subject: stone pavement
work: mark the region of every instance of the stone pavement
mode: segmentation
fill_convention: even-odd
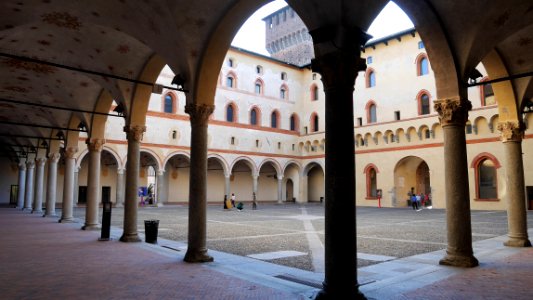
[[[209,250],[216,262],[204,264],[189,264],[182,261],[187,246],[182,242],[159,239],[157,245],[142,243],[127,244],[116,241],[122,231],[116,227],[112,229],[112,241],[98,242],[99,231],[80,231],[80,224],[59,224],[55,218],[44,218],[11,208],[0,208],[0,225],[3,231],[0,237],[0,298],[5,299],[129,299],[133,298],[154,299],[310,299],[318,289],[324,274],[269,263],[250,258]],[[533,299],[533,291],[528,289],[533,279],[533,248],[510,248],[502,246],[505,236],[475,242],[474,246],[475,254],[482,264],[479,268],[467,269],[440,266],[436,263],[444,255],[442,250],[393,260],[360,268],[358,272],[361,290],[370,299]]]

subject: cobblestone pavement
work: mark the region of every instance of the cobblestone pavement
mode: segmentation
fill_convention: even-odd
[[[260,254],[260,259],[274,263],[311,271],[323,271],[323,260],[318,259],[323,256],[324,230],[324,208],[322,204],[310,203],[305,205],[291,204],[260,204],[258,210],[251,210],[249,206],[242,211],[232,210],[223,210],[221,206],[208,205],[207,247],[211,249],[243,256],[253,256]],[[358,266],[362,267],[391,260],[434,251],[446,248],[446,233],[445,210],[437,209],[425,209],[421,211],[415,211],[409,208],[389,208],[357,207],[357,234]],[[163,207],[139,207],[138,212],[138,232],[144,232],[143,220],[159,219],[159,237],[182,242],[187,242],[188,208],[182,205],[167,205]],[[507,219],[505,211],[472,211],[473,240],[478,241],[506,234],[507,230]],[[112,217],[112,225],[121,229],[123,221],[123,208],[113,208]],[[85,209],[79,206],[75,211],[75,216],[83,221]]]

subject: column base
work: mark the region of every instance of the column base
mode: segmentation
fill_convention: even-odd
[[[119,240],[122,242],[130,243],[131,242],[141,242],[141,240],[138,235],[137,233],[133,234],[123,234]]]
[[[119,208],[125,207],[122,205],[124,204],[118,203],[114,205],[114,207]]]
[[[75,222],[74,218],[63,218],[65,219],[61,219],[57,222],[60,223],[75,223]]]
[[[318,292],[315,296],[314,300],[320,300],[341,299],[350,299],[365,300],[367,299],[365,295],[358,290],[357,286],[354,290],[350,291],[339,291],[331,292],[330,290],[329,292],[324,283],[324,288]]]
[[[82,230],[91,231],[96,230],[100,230],[101,228],[100,224],[86,224],[81,228]]]
[[[156,203],[156,207],[162,207],[165,205],[162,203],[158,203],[160,202]]]
[[[505,246],[512,247],[530,247],[532,246],[530,241],[526,238],[513,238],[509,237],[509,238],[510,239],[505,242],[504,243]]]
[[[34,213],[43,213],[43,211],[41,210],[33,210],[31,211],[32,215]]]
[[[45,214],[42,216],[46,218],[47,217],[57,217],[57,214],[53,213],[54,214]]]
[[[452,266],[457,267],[470,268],[478,266],[479,264],[478,260],[472,255],[468,256],[463,256],[447,254],[444,258],[439,261],[440,266],[441,265]]]
[[[184,262],[194,263],[211,262],[215,261],[213,257],[207,254],[207,250],[191,250],[189,247],[184,258]]]
[[[25,207],[21,210],[24,211],[30,211],[31,213],[32,209],[31,207]]]

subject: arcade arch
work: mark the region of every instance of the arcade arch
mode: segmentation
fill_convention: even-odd
[[[415,156],[407,156],[398,161],[394,169],[394,186],[396,203],[393,203],[393,206],[407,206],[407,201],[402,201],[408,199],[408,194],[413,188],[415,193],[419,194],[422,193],[426,194],[431,193],[430,169],[426,162],[422,158]]]

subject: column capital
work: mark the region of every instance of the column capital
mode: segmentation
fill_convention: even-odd
[[[190,120],[192,124],[206,124],[209,117],[213,112],[216,106],[208,104],[204,104],[188,103],[185,107],[185,112],[190,115]]]
[[[20,162],[18,165],[20,171],[25,171],[26,169],[26,163],[24,162]]]
[[[52,153],[51,152],[48,156],[48,158],[49,162],[53,163],[57,163],[59,160],[61,156],[60,153],[56,152]]]
[[[324,90],[334,89],[340,87],[346,87],[353,90],[358,72],[366,69],[366,64],[365,59],[360,58],[358,54],[353,51],[345,51],[339,50],[337,51],[328,53],[316,58],[311,61],[313,71],[321,74],[321,79],[324,85]]]
[[[472,109],[472,105],[469,100],[458,97],[456,98],[452,98],[436,100],[434,102],[434,109],[438,112],[441,125],[442,126],[456,125],[465,126],[468,119],[468,111]]]
[[[28,161],[26,162],[26,166],[28,170],[31,169],[35,168],[35,161],[33,160]]]
[[[125,170],[124,168],[120,168],[118,169],[117,170],[117,174],[121,175],[124,174]]]
[[[518,142],[522,141],[523,135],[523,130],[519,124],[517,123],[519,122],[506,121],[508,122],[499,122],[497,126],[497,128],[501,133],[501,140],[503,143],[510,142]]]
[[[157,170],[157,176],[163,176],[165,172],[165,170]]]
[[[285,177],[282,175],[277,175],[277,179],[280,180],[281,180]]]
[[[63,153],[65,158],[70,159],[74,158],[74,156],[78,151],[78,147],[68,147],[66,148],[65,148]]]
[[[125,132],[127,136],[127,140],[131,140],[139,142],[142,141],[143,135],[143,134],[146,130],[146,126],[140,125],[131,125],[127,126],[124,126],[124,132]]]
[[[103,146],[105,143],[105,139],[89,139],[86,141],[88,148],[88,150],[91,152],[100,152],[103,150]]]
[[[38,158],[35,159],[37,160],[35,160],[38,167],[43,167],[47,160],[46,158],[42,157]]]

